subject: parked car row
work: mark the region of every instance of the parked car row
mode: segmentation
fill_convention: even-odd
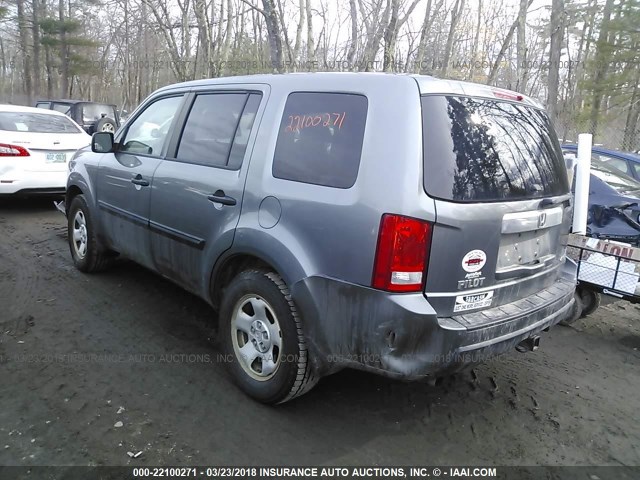
[[[7,105],[0,105],[0,195],[65,194],[68,174],[68,162],[78,149],[90,144],[91,138],[79,125],[62,113],[52,110],[44,110],[36,108]]]

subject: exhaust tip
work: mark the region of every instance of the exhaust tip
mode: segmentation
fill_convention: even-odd
[[[516,347],[516,350],[521,353],[530,351],[534,351],[538,349],[540,344],[540,336],[536,335],[528,338],[519,343]]]

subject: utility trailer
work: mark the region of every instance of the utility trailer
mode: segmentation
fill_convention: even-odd
[[[602,294],[607,295],[634,303],[640,303],[640,248],[623,243],[574,234],[570,234],[567,249],[567,256],[577,263],[577,272],[578,284],[576,290],[576,300],[577,306],[573,318],[564,323],[571,323],[594,312],[599,307]]]

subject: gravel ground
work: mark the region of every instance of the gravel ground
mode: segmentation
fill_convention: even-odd
[[[353,371],[344,371],[322,380],[312,392],[293,402],[276,408],[259,405],[244,396],[230,383],[217,350],[215,315],[205,303],[146,270],[124,260],[106,273],[88,276],[73,269],[67,246],[65,220],[48,201],[1,201],[0,215],[0,465],[213,465],[218,464],[269,465],[406,465],[410,464],[559,465],[640,465],[640,369],[640,308],[628,303],[611,303],[571,327],[556,327],[542,337],[540,350],[532,353],[510,353],[435,386],[419,383],[403,383]],[[126,452],[143,452],[133,459]]]

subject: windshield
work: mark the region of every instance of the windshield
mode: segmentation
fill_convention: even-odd
[[[567,174],[560,146],[546,114],[540,110],[526,105],[497,100],[467,97],[434,95],[422,97],[424,176],[424,183],[427,193],[436,198],[460,202],[482,202],[530,199],[562,195],[569,192]]]
[[[591,173],[604,182],[609,186],[621,194],[627,195],[631,193],[636,193],[640,192],[640,183],[631,177],[623,173],[618,169],[609,165],[605,162],[596,158],[592,158],[591,165]]]
[[[13,112],[0,112],[0,130],[16,132],[51,133],[77,133],[81,131],[68,117],[58,115],[39,113]]]

